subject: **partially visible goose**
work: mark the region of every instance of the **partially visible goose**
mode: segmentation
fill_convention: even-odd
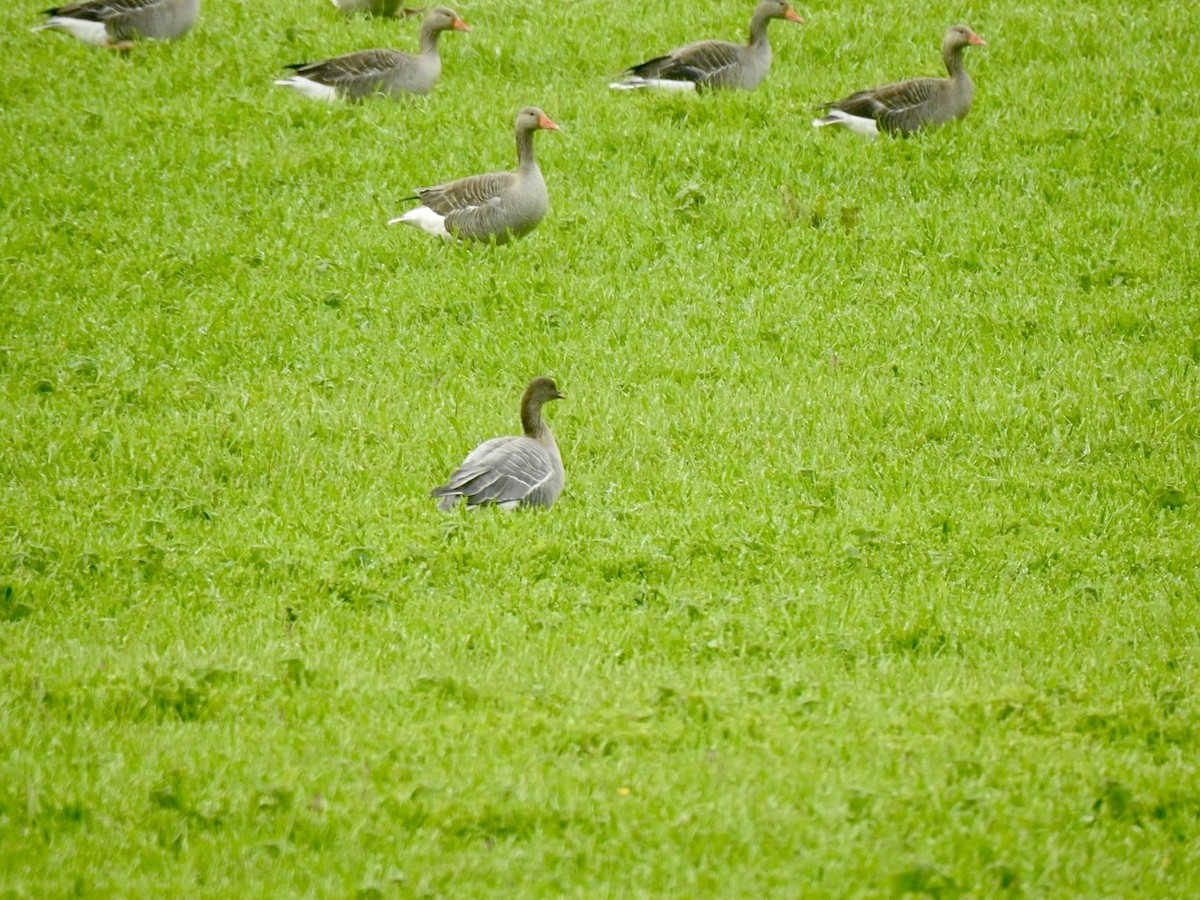
[[[813,126],[841,125],[856,133],[873,137],[881,130],[905,135],[966,116],[972,104],[974,87],[963,63],[962,52],[966,46],[986,46],[985,41],[967,27],[957,24],[946,31],[942,44],[942,56],[950,77],[946,79],[934,78],[918,78],[858,92],[836,102],[825,104],[820,109],[830,110],[826,115],[813,121]]]
[[[524,505],[551,507],[563,489],[565,476],[562,460],[553,434],[541,415],[542,406],[548,401],[566,398],[551,378],[538,376],[530,382],[521,399],[520,410],[523,436],[500,437],[487,440],[472,451],[444,485],[434,488],[430,495],[439,499],[438,509],[450,511],[464,498],[469,508],[493,504],[505,509]]]
[[[198,14],[199,0],[82,0],[45,11],[49,19],[32,30],[58,30],[66,32],[90,45],[110,49],[126,50],[132,46],[132,42],[140,38],[168,41],[182,37],[193,26]]]
[[[427,7],[407,7],[401,5],[401,0],[331,0],[333,6],[346,14],[366,14],[372,16],[406,18],[415,16],[424,12]]]
[[[287,67],[296,70],[296,75],[274,82],[313,99],[332,102],[339,100],[358,101],[376,94],[383,94],[394,98],[407,94],[427,95],[441,74],[441,61],[438,52],[438,40],[442,32],[450,30],[469,31],[469,27],[456,13],[445,7],[437,7],[428,13],[421,26],[419,40],[420,53],[413,55],[390,49],[369,49],[317,62],[294,64]]]
[[[417,189],[416,194],[406,200],[420,200],[422,205],[390,220],[388,224],[405,223],[440,237],[504,243],[529,232],[542,220],[549,208],[548,195],[543,177],[534,155],[533,136],[537,130],[560,130],[539,107],[526,107],[517,115],[515,127],[519,166],[515,171],[475,175],[432,187]]]
[[[612,89],[627,90],[650,87],[662,89],[693,90],[700,88],[736,88],[752,90],[765,78],[771,65],[772,53],[767,31],[771,19],[783,19],[802,24],[804,20],[783,0],[761,0],[750,19],[748,44],[744,45],[712,40],[694,43],[629,68],[623,74],[624,78],[609,85]]]

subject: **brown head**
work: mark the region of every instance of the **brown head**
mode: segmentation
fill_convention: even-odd
[[[521,400],[521,420],[525,434],[532,437],[537,435],[543,426],[541,420],[541,407],[547,402],[552,400],[565,399],[566,395],[559,391],[554,380],[544,376],[540,376],[533,379],[526,388]]]

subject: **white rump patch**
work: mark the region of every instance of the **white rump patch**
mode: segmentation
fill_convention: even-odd
[[[696,91],[696,84],[691,81],[646,78],[632,76],[619,81],[610,83],[609,88],[616,90],[626,90],[649,89],[673,91]]]
[[[875,120],[863,117],[851,115],[839,110],[832,110],[822,118],[814,119],[812,124],[815,129],[831,125],[841,125],[853,133],[874,139],[879,133],[878,125]]]
[[[103,23],[84,20],[61,16],[53,16],[46,22],[34,27],[32,31],[49,30],[60,30],[68,33],[87,44],[99,47],[107,47],[110,43],[110,39]]]
[[[427,206],[420,206],[388,221],[388,225],[403,223],[420,229],[431,235],[448,239],[453,238],[445,226],[445,217],[435,212]]]
[[[297,75],[284,79],[276,80],[274,84],[292,89],[311,99],[326,102],[336,102],[339,98],[335,88],[317,82],[305,77]]]

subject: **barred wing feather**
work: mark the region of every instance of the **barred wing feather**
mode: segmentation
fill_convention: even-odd
[[[714,87],[724,86],[737,71],[744,48],[723,41],[705,41],[681,48],[671,53],[645,62],[629,69],[628,73],[639,77],[686,81],[690,81]]]
[[[495,203],[516,180],[516,173],[500,172],[472,176],[437,186],[418,189],[416,195],[421,202],[440,215],[447,216],[457,211],[462,211]]]
[[[80,0],[80,2],[72,3],[46,11],[54,15],[88,21],[103,22],[162,4],[165,0]]]
[[[835,109],[848,114],[877,121],[883,130],[896,132],[909,132],[918,130],[928,124],[928,105],[945,90],[947,83],[944,79],[932,78],[917,78],[855,93],[839,101],[827,104],[822,108]]]
[[[442,498],[438,508],[450,509],[463,497],[471,507],[492,504],[507,507],[522,505],[550,505],[558,494],[552,489],[556,475],[555,468],[547,450],[537,441],[527,437],[502,437],[489,440],[477,447],[451,476],[446,484],[433,490],[432,495]]]
[[[364,80],[375,79],[394,71],[412,57],[391,49],[372,49],[357,52],[319,62],[297,64],[287,67],[294,69],[300,75],[333,86]]]

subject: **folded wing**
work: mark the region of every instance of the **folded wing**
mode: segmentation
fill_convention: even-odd
[[[451,508],[464,497],[469,506],[496,505],[507,507],[522,505],[550,506],[558,494],[553,489],[556,472],[549,453],[538,441],[525,437],[502,437],[489,440],[477,447],[451,476],[446,484],[434,489],[431,494],[442,499],[438,505],[443,511]]]

